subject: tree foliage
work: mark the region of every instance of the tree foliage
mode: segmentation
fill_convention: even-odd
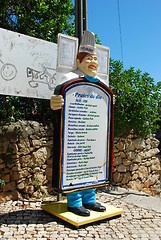
[[[46,122],[50,120],[51,119],[50,100],[38,99],[22,97],[12,96],[6,96],[0,95],[0,102],[1,100],[0,109],[0,125],[3,125],[7,122],[14,122],[20,120],[33,120],[41,122]]]
[[[150,133],[155,133],[157,126],[157,121],[159,118],[159,106],[160,94],[161,88],[159,82],[156,86],[154,83],[154,79],[150,77],[149,73],[142,73],[139,69],[135,71],[133,67],[131,67],[127,70],[123,70],[123,64],[119,61],[110,60],[110,86],[114,93],[116,97],[115,112],[115,136],[119,136],[124,134],[128,134],[132,129],[137,134],[141,136],[146,136]]]
[[[74,8],[71,0],[27,0],[29,1],[23,0],[1,0],[0,15],[0,27],[21,33],[53,42],[57,42],[57,33],[65,33],[72,36],[74,35]]]

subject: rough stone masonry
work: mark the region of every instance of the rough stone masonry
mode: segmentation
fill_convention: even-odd
[[[9,124],[0,128],[0,179],[4,181],[5,185],[0,187],[0,201],[5,200],[29,199],[30,198],[40,199],[48,195],[53,193],[51,184],[52,178],[52,159],[53,137],[53,131],[52,124],[46,125],[33,121],[17,121],[19,122]],[[131,133],[128,137],[115,139],[113,177],[113,184],[139,191],[143,191],[152,195],[160,195],[160,157],[158,147],[159,142],[153,136],[143,139],[139,138]]]

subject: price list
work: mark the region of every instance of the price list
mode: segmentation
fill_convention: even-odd
[[[63,172],[63,186],[86,185],[93,183],[94,184],[106,180],[107,168],[108,146],[108,136],[107,132],[109,131],[109,96],[102,89],[95,85],[89,86],[83,84],[76,86],[67,91],[65,101],[64,135],[63,150],[64,155],[63,163],[64,161]]]

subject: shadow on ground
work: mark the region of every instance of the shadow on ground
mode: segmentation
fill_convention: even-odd
[[[27,224],[25,225],[32,224],[50,224],[55,223],[59,225],[62,225],[71,229],[73,229],[78,228],[50,214],[42,210],[20,210],[12,212],[1,214],[0,217],[0,226],[3,224],[7,225],[11,225],[15,224],[18,225]],[[120,214],[119,216],[110,218],[105,220],[101,220],[101,221],[88,224],[86,224],[86,226],[90,225],[95,226],[93,225],[97,225],[100,223],[104,223],[109,221],[120,217]],[[83,229],[85,225],[81,226],[80,225],[79,229]]]
[[[14,224],[46,224],[52,222],[60,220],[58,219],[54,216],[50,214],[49,214],[44,211],[40,209],[41,210],[20,210],[7,213],[1,214],[0,217],[0,224],[5,224],[9,225]]]

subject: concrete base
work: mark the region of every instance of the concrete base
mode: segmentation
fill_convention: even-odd
[[[98,212],[90,210],[90,215],[89,217],[79,216],[67,210],[67,202],[66,200],[64,201],[55,202],[47,204],[42,204],[41,207],[43,210],[54,215],[55,216],[77,227],[79,227],[79,226],[91,223],[101,220],[107,219],[113,217],[121,215],[123,212],[123,210],[119,208],[114,207],[114,206],[102,203],[100,204],[103,205],[106,207],[106,211],[104,212]]]

